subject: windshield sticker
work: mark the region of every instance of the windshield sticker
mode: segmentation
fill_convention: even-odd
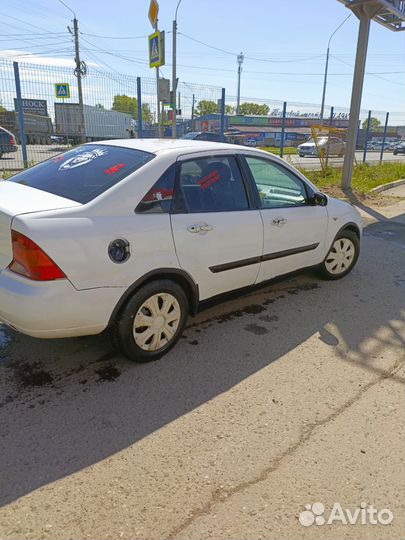
[[[65,158],[66,157],[65,154],[62,154],[56,157],[52,160],[54,162],[52,163],[57,163],[63,161]]]
[[[210,173],[197,182],[199,184],[201,189],[205,189],[209,187],[216,182],[221,178],[219,173],[216,169]]]
[[[58,170],[60,171],[69,170],[80,166],[85,165],[91,162],[95,159],[101,156],[108,154],[107,150],[97,148],[93,150],[89,151],[85,151],[78,155],[69,159],[60,166]]]
[[[104,174],[113,174],[125,167],[125,164],[123,163],[119,163],[115,165],[105,170],[104,169]]]

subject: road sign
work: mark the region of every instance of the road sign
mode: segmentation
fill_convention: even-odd
[[[68,83],[56,83],[55,86],[55,92],[56,98],[70,98],[70,88]]]
[[[159,78],[159,84],[158,88],[159,92],[159,100],[163,102],[168,102],[170,98],[170,80],[168,79],[163,78]]]
[[[152,27],[156,29],[157,25],[157,20],[158,16],[159,6],[158,2],[155,0],[151,0],[148,14]]]
[[[48,116],[47,107],[47,101],[40,99],[30,99],[22,98],[22,105],[24,113],[29,113],[38,115],[43,116]],[[14,98],[14,105],[16,111],[17,109],[17,100],[18,99]]]
[[[164,32],[157,31],[148,37],[149,47],[149,64],[151,68],[161,66],[165,64],[164,45]]]

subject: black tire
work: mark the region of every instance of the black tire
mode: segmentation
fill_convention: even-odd
[[[142,363],[157,360],[173,348],[182,334],[188,317],[189,309],[189,303],[186,295],[182,287],[176,283],[170,280],[157,280],[147,284],[137,291],[128,301],[124,308],[121,312],[112,328],[112,338],[114,345],[119,347],[128,358],[136,362]],[[180,319],[173,336],[166,344],[157,350],[149,351],[143,349],[136,343],[133,331],[135,317],[142,306],[148,299],[161,293],[162,294],[167,293],[174,297],[178,304],[180,309]]]
[[[360,243],[359,236],[353,231],[349,229],[345,229],[338,234],[333,241],[327,255],[324,260],[319,266],[319,270],[321,275],[324,279],[333,280],[341,279],[351,272],[357,261],[360,253]],[[346,269],[341,272],[337,273],[333,273],[327,268],[329,258],[334,249],[335,242],[338,240],[343,240],[345,239],[349,240],[353,244],[354,248],[354,256],[350,264]]]
[[[398,153],[395,149],[393,152],[393,155],[397,155]]]

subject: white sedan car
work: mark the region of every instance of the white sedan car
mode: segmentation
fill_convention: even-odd
[[[98,334],[110,327],[114,338],[128,357],[141,362],[159,358],[175,344],[184,329],[188,315],[195,313],[200,302],[219,294],[257,284],[302,268],[317,266],[327,278],[338,279],[350,272],[359,257],[362,219],[351,205],[324,195],[296,169],[274,155],[247,147],[199,141],[145,140],[117,140],[85,144],[26,170],[0,183],[0,320],[21,332],[35,337],[52,338]]]

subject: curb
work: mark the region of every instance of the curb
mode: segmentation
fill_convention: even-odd
[[[395,187],[397,187],[405,184],[405,179],[402,179],[395,181],[385,184],[380,185],[372,189],[371,192],[375,193],[379,193]]]

